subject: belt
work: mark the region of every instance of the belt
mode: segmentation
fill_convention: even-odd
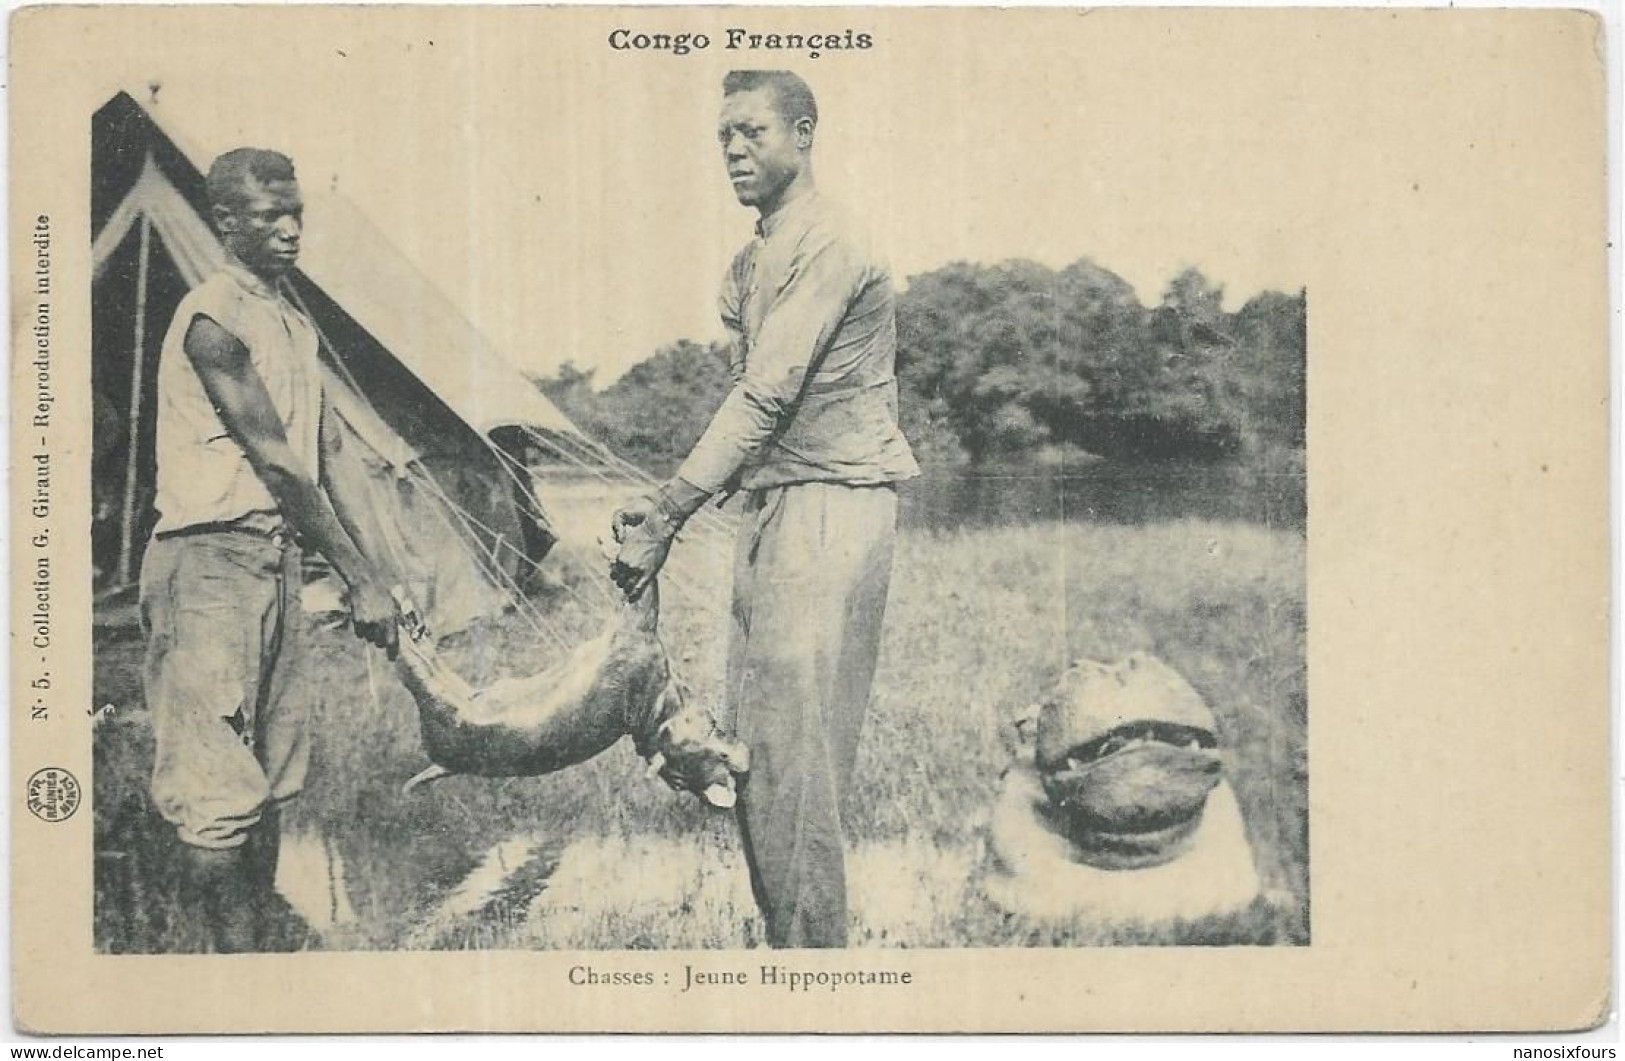
[[[273,528],[262,528],[230,521],[218,521],[195,524],[182,528],[160,532],[155,535],[155,539],[164,541],[186,537],[210,534],[240,534],[265,540],[280,548],[296,543],[295,536],[285,525]]]

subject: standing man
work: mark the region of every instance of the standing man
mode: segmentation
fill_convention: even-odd
[[[840,947],[847,942],[847,911],[840,805],[851,776],[874,674],[892,563],[897,509],[895,483],[919,472],[898,425],[894,296],[887,267],[815,189],[811,157],[818,116],[813,94],[801,77],[786,71],[733,71],[726,76],[718,139],[736,198],[758,212],[757,237],[736,256],[724,280],[720,307],[729,336],[735,385],[673,480],[615,515],[614,534],[622,544],[612,574],[633,598],[653,580],[683,522],[714,493],[745,490],[745,517],[737,545],[727,695],[740,737],[751,749],[751,772],[739,805],[739,818],[754,894],[775,947]]]
[[[206,179],[214,221],[228,257],[224,267],[183,298],[164,340],[157,376],[157,524],[141,572],[141,609],[148,640],[144,682],[157,740],[151,793],[159,813],[176,827],[185,854],[188,902],[203,919],[212,949],[226,953],[266,948],[279,843],[279,807],[302,790],[310,753],[304,705],[286,695],[300,615],[301,553],[295,534],[326,557],[345,580],[356,635],[395,654],[397,609],[388,584],[358,550],[343,496],[326,492],[317,480],[336,435],[323,429],[323,398],[316,330],[281,287],[298,257],[303,205],[291,161],[275,152],[243,147],[216,158]]]

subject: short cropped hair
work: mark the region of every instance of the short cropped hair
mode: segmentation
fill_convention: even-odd
[[[792,125],[803,117],[810,119],[816,127],[818,116],[816,100],[810,87],[798,74],[785,70],[733,70],[726,75],[723,82],[724,96],[765,87],[772,88],[777,111],[785,121]]]
[[[295,181],[294,165],[288,157],[274,150],[249,147],[243,147],[226,152],[215,159],[211,165],[206,179],[207,193],[212,206],[229,209],[242,204],[250,179],[262,185],[274,182]]]

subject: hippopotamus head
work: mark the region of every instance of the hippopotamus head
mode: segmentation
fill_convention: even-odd
[[[1030,719],[1035,737],[1033,760],[1049,802],[1049,813],[1078,847],[1081,857],[1097,856],[1116,865],[1147,865],[1175,857],[1199,824],[1209,794],[1220,780],[1221,762],[1214,718],[1202,699],[1183,677],[1156,658],[1138,653],[1112,665],[1084,659],[1073,664]]]
[[[647,752],[650,774],[660,776],[675,790],[695,793],[713,806],[726,808],[734,806],[737,800],[736,778],[749,770],[749,750],[745,745],[723,735],[710,711],[688,696],[676,680],[670,680],[662,694],[656,717],[657,721]]]

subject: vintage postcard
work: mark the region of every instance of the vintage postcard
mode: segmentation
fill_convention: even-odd
[[[149,6],[29,8],[11,16],[12,925],[15,1022],[32,1033],[438,1031],[1437,1031],[1589,1028],[1610,1014],[1606,138],[1602,23],[1579,11]]]

